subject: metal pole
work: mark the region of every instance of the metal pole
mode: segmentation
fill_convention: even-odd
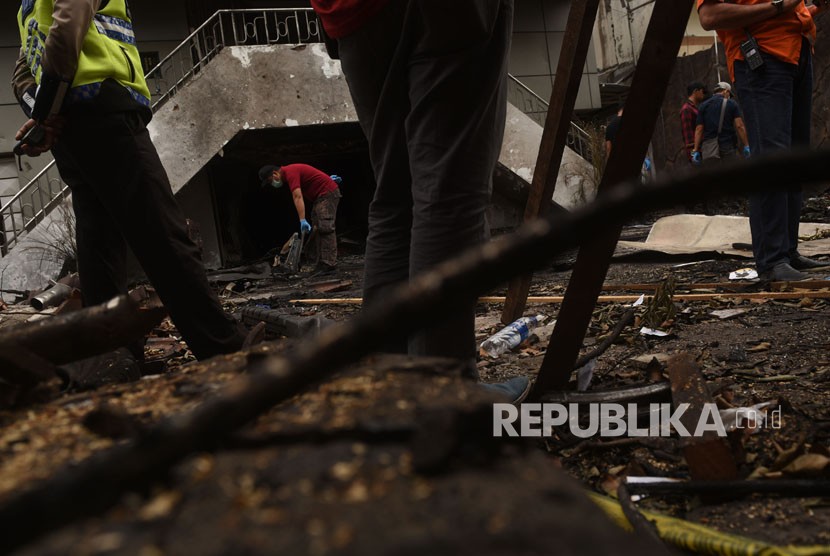
[[[599,196],[609,194],[616,183],[638,177],[641,172],[642,163],[652,136],[662,102],[688,21],[688,16],[694,0],[676,0],[671,2],[659,2],[655,5],[635,73],[627,106],[599,188]],[[546,391],[562,387],[568,382],[580,349],[622,228],[621,224],[613,229],[590,236],[581,247],[538,378],[531,393],[532,398],[537,399]]]

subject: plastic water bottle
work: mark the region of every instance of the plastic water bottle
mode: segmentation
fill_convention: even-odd
[[[542,323],[546,320],[546,315],[535,315],[537,316],[522,317],[507,326],[483,342],[480,347],[487,355],[494,358],[519,345],[528,337],[532,329]]]

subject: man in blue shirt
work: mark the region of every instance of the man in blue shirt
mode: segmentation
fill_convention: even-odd
[[[695,132],[695,143],[692,155],[693,163],[698,164],[702,162],[707,164],[722,159],[733,158],[736,154],[739,138],[742,146],[742,155],[747,158],[751,155],[746,131],[738,104],[731,97],[731,86],[725,82],[720,82],[715,86],[713,96],[700,105]]]

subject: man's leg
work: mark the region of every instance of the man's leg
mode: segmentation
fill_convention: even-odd
[[[793,98],[792,133],[792,147],[810,147],[810,135],[812,104],[813,75],[811,46],[808,41],[804,38],[798,70],[796,75]],[[789,228],[788,245],[790,257],[797,256],[798,240],[798,230],[803,202],[802,188],[798,186],[788,189],[788,224]]]
[[[506,105],[506,67],[512,27],[513,1],[485,0],[456,0],[452,3],[436,0],[424,0],[416,4],[422,30],[411,55],[408,78],[411,110],[405,124],[413,188],[413,220],[409,275],[415,276],[485,240],[485,213],[490,194],[492,175],[500,152],[504,129]],[[469,360],[475,357],[474,326],[475,299],[471,299],[463,310],[411,339],[409,353],[447,356]]]
[[[117,227],[111,233],[121,233],[135,254],[179,330],[195,355],[202,358],[238,350],[244,338],[240,327],[223,311],[215,294],[209,285],[196,246],[188,237],[184,217],[172,193],[167,177],[145,127],[137,113],[128,112],[108,115],[94,113],[71,120],[63,139],[64,148]],[[102,145],[100,149],[90,148],[94,144]]]
[[[793,100],[793,85],[796,66],[781,62],[770,56],[764,55],[765,65],[761,70],[751,71],[744,61],[735,62],[735,75],[736,87],[742,107],[752,154],[758,156],[790,147],[792,142]],[[789,262],[790,236],[789,192],[785,187],[774,191],[754,193],[749,195],[750,223],[756,266],[759,273],[771,270],[776,264]]]
[[[62,179],[72,190],[72,203],[75,216],[75,226],[79,276],[84,305],[91,306],[106,302],[114,297],[127,293],[126,266],[126,244],[115,222],[89,186],[85,184],[78,170],[65,155],[60,144],[52,150]]]
[[[336,266],[337,260],[337,250],[336,229],[335,231],[337,209],[341,195],[338,189],[321,197],[314,203],[313,212],[314,223],[317,229],[319,259],[321,264],[330,267]]]
[[[383,302],[385,292],[409,279],[409,254],[412,213],[411,181],[404,126],[405,118],[410,109],[406,86],[407,44],[410,39],[404,36],[404,19],[408,1],[390,2],[384,10],[355,33],[338,41],[342,65],[360,123],[369,144],[369,153],[376,181],[376,190],[369,208],[368,223],[369,227],[364,264],[364,305],[368,307]],[[387,343],[384,349],[391,352],[406,352],[406,338],[398,338]]]

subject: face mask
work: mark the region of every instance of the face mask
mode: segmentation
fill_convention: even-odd
[[[283,184],[281,180],[272,180],[271,184],[275,189],[279,189]]]

